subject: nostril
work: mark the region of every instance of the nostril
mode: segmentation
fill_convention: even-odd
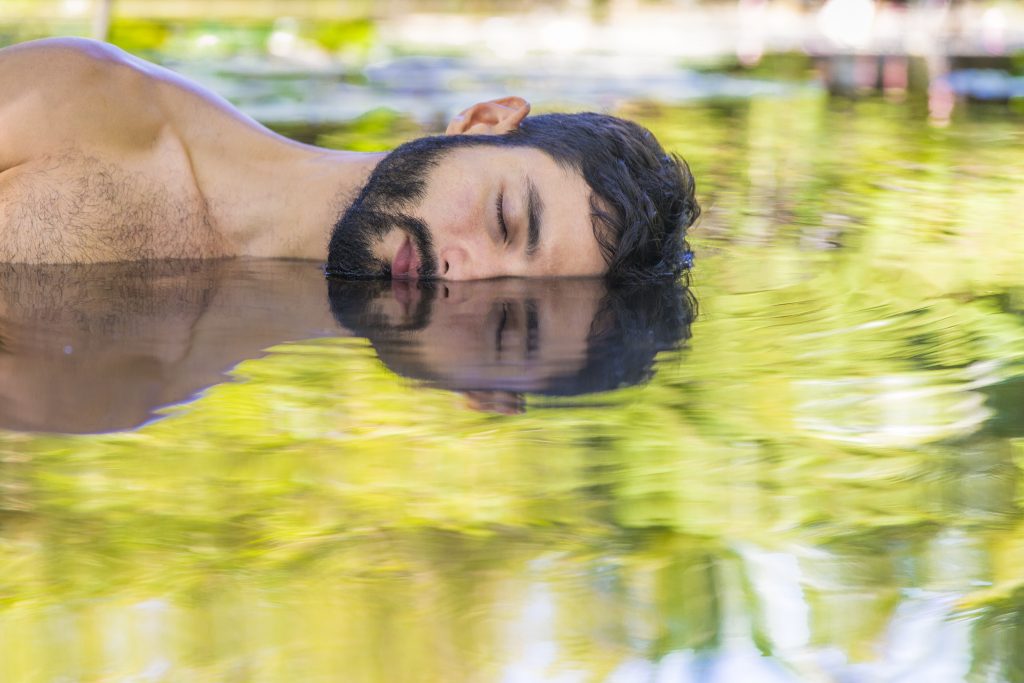
[[[449,262],[446,259],[443,263],[443,273],[446,274],[448,273],[450,266]]]

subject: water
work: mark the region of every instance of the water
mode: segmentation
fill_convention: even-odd
[[[658,353],[649,382],[612,375],[617,390],[546,397],[535,392],[586,366],[586,337],[606,291],[510,282],[429,291],[375,290],[334,299],[367,303],[342,317],[314,264],[229,262],[86,273],[5,271],[0,313],[0,420],[0,680],[509,681],[1022,681],[1024,527],[1020,507],[1024,450],[1024,189],[1020,118],[999,110],[960,111],[948,128],[931,127],[915,104],[833,103],[813,94],[675,108],[654,104],[623,107],[691,161],[706,211],[692,240],[698,259],[690,293],[700,302],[698,319],[658,338],[640,355]],[[305,131],[306,138],[343,145],[359,138],[364,123]],[[399,118],[375,139],[388,144],[412,133]]]

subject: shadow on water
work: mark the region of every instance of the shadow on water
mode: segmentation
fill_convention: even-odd
[[[676,347],[688,338],[696,304],[688,290],[676,282],[642,288],[610,289],[600,280],[506,280],[437,284],[326,281],[316,263],[271,261],[210,261],[57,266],[6,265],[0,272],[0,427],[24,431],[91,433],[129,429],[144,423],[163,407],[185,401],[206,388],[224,381],[230,369],[280,343],[322,337],[356,336],[368,339],[384,364],[394,372],[432,387],[465,393],[471,408],[502,413],[522,412],[526,393],[564,397],[603,392],[646,381],[652,374],[656,354]]]

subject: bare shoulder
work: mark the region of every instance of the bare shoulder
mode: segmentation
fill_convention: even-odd
[[[120,61],[128,55],[118,48],[110,44],[90,39],[77,37],[56,37],[35,40],[19,43],[0,49],[0,70],[8,64],[24,59],[39,63],[44,60],[60,60],[66,65],[72,63],[80,63]]]
[[[66,263],[156,258],[223,256],[224,248],[211,225],[204,198],[197,185],[190,156],[180,130],[191,121],[200,128],[208,117],[196,116],[192,92],[167,70],[145,63],[110,45],[82,39],[53,39],[17,45],[0,51],[0,193],[0,262]]]
[[[81,38],[55,38],[23,43],[0,50],[0,92],[5,93],[0,103],[0,172],[72,145],[78,147],[104,144],[111,141],[130,146],[145,142],[161,124],[162,113],[152,97],[146,97],[154,87],[153,78],[145,72],[139,61],[114,46]]]
[[[105,64],[127,63],[128,55],[118,48],[109,44],[89,39],[73,37],[60,37],[35,40],[16,44],[0,49],[0,77],[4,78],[7,84],[16,84],[20,81],[30,81],[33,75],[43,72],[53,75],[60,75],[59,71],[54,71],[54,67],[75,70],[67,75],[72,77],[81,74],[83,70],[94,69]]]

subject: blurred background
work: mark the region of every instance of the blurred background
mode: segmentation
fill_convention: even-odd
[[[650,382],[562,403],[528,395],[524,415],[470,412],[459,395],[404,380],[383,367],[365,339],[294,339],[238,364],[215,384],[136,429],[84,436],[0,429],[0,681],[486,681],[993,683],[1024,681],[1024,145],[1024,3],[997,0],[873,2],[567,0],[563,2],[257,0],[0,0],[0,45],[50,35],[95,36],[191,76],[280,132],[325,146],[374,151],[443,127],[445,118],[480,99],[521,93],[540,109],[599,109],[639,120],[692,166],[704,212],[690,239],[697,256],[692,285],[701,309],[685,347],[661,354]],[[0,360],[18,363],[19,347],[61,342],[51,319],[29,306],[25,317],[0,315]],[[168,360],[198,354],[189,318],[181,335],[162,334],[118,361],[166,380]],[[288,292],[289,274],[275,285],[233,276],[208,295],[242,310],[271,307],[266,291]],[[311,272],[307,297],[321,304],[320,272]],[[89,288],[82,300],[99,307],[109,287]],[[26,392],[0,374],[6,402]]]
[[[786,93],[810,85],[844,97],[883,96],[894,101],[924,97],[933,120],[946,121],[959,103],[988,101],[1019,112],[1024,104],[1024,5],[1006,0],[920,1],[829,0],[821,1],[746,0],[719,2],[688,0],[411,1],[389,0],[5,0],[0,7],[0,44],[57,34],[95,37],[195,76],[264,121],[279,124],[345,122],[380,107],[431,125],[474,97],[515,89],[541,104],[611,108],[626,100],[665,103]]]

